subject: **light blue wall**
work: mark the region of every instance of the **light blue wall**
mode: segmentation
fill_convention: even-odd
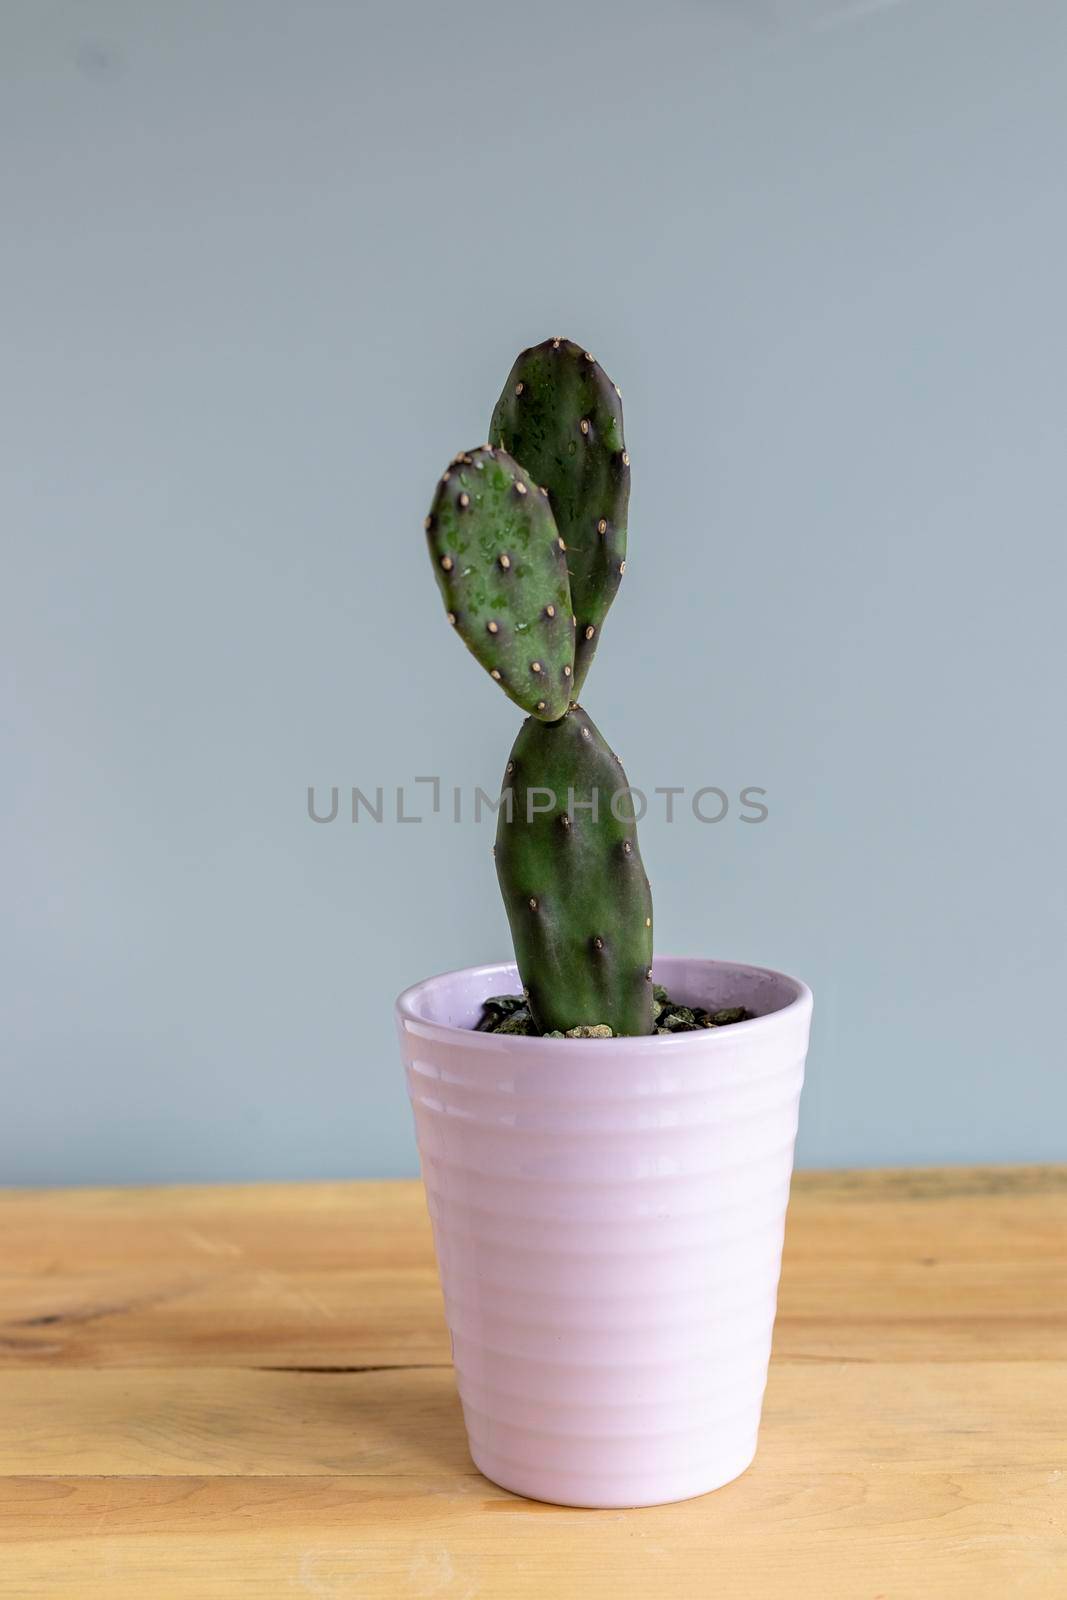
[[[634,467],[629,570],[585,698],[638,784],[767,788],[766,824],[644,823],[661,949],[751,959],[806,976],[818,999],[799,1155],[808,1164],[1037,1159],[1067,1155],[1064,1041],[1065,210],[1067,8],[1056,0],[662,1],[354,5],[313,0],[10,0],[0,11],[3,315],[4,651],[14,653],[3,1008],[5,1082],[0,1177],[18,1183],[409,1174],[416,1164],[389,1013],[394,992],[425,973],[501,955],[508,939],[489,860],[490,826],[312,824],[306,787],[400,785],[418,773],[495,790],[518,717],[447,633],[423,548],[421,521],[436,475],[452,451],[483,440],[491,404],[519,346],[562,331],[592,348],[623,387]]]

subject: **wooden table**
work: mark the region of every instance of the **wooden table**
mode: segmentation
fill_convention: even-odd
[[[0,1597],[111,1600],[230,1597],[477,1600],[741,1600],[984,1600],[1067,1596],[1067,1167],[803,1175],[796,1180],[760,1455],[743,1479],[706,1498],[654,1510],[590,1512],[523,1502],[484,1481],[467,1458],[421,1189],[413,1182],[0,1194]]]

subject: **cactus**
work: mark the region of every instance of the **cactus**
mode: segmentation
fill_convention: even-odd
[[[457,455],[441,478],[425,525],[429,549],[449,620],[469,649],[511,699],[529,713],[510,755],[498,823],[496,863],[525,992],[525,1003],[502,996],[488,1004],[483,1027],[518,1034],[530,1031],[589,1038],[654,1032],[651,895],[638,848],[633,806],[622,767],[575,699],[624,569],[629,476],[618,391],[587,351],[555,338],[522,353],[494,413],[491,443]]]
[[[573,695],[579,695],[597,646],[603,621],[618,589],[625,567],[630,471],[624,440],[621,394],[590,353],[558,336],[523,352],[516,361],[491,418],[490,439],[511,453],[538,484],[546,488],[559,531],[567,546],[571,591],[577,623]]]
[[[614,1034],[648,1034],[653,1028],[651,893],[640,855],[633,806],[623,768],[585,712],[576,705],[550,726],[531,718],[524,722],[511,753],[504,779],[505,802],[498,813],[496,868],[531,1013],[541,1032],[565,1031],[581,1026],[608,1025]]]
[[[441,477],[425,528],[448,618],[468,648],[512,700],[533,716],[552,721],[564,715],[573,693],[574,626],[565,550],[545,494],[509,455],[488,445],[458,454]]]

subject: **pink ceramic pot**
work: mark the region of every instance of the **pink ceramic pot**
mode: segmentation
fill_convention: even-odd
[[[397,1016],[463,1411],[473,1460],[487,1477],[512,1492],[546,1501],[592,1507],[651,1505],[701,1495],[737,1477],[753,1459],[766,1379],[812,997],[805,984],[770,970],[703,960],[662,959],[654,976],[678,1000],[710,1006],[745,1004],[756,1019],[717,1030],[649,1038],[567,1041],[472,1033],[484,997],[521,987],[513,964],[483,966],[429,979],[400,995]]]

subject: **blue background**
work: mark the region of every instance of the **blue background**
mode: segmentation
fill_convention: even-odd
[[[405,1174],[416,1161],[390,1016],[395,991],[427,973],[507,954],[507,930],[490,863],[491,822],[316,826],[307,818],[307,785],[395,789],[420,774],[495,792],[519,716],[447,633],[420,529],[436,476],[454,450],[483,441],[492,404],[519,347],[560,332],[593,349],[623,390],[634,480],[628,571],[584,699],[638,784],[766,788],[767,823],[665,821],[657,800],[642,829],[662,951],[755,960],[807,978],[818,1002],[798,1155],[805,1165],[1053,1158],[1066,1155],[1064,1052],[1064,309],[1067,8],[1057,2],[760,0],[453,5],[33,0],[0,13],[0,199],[4,215],[3,624],[8,720],[1,1181],[23,1183]]]

